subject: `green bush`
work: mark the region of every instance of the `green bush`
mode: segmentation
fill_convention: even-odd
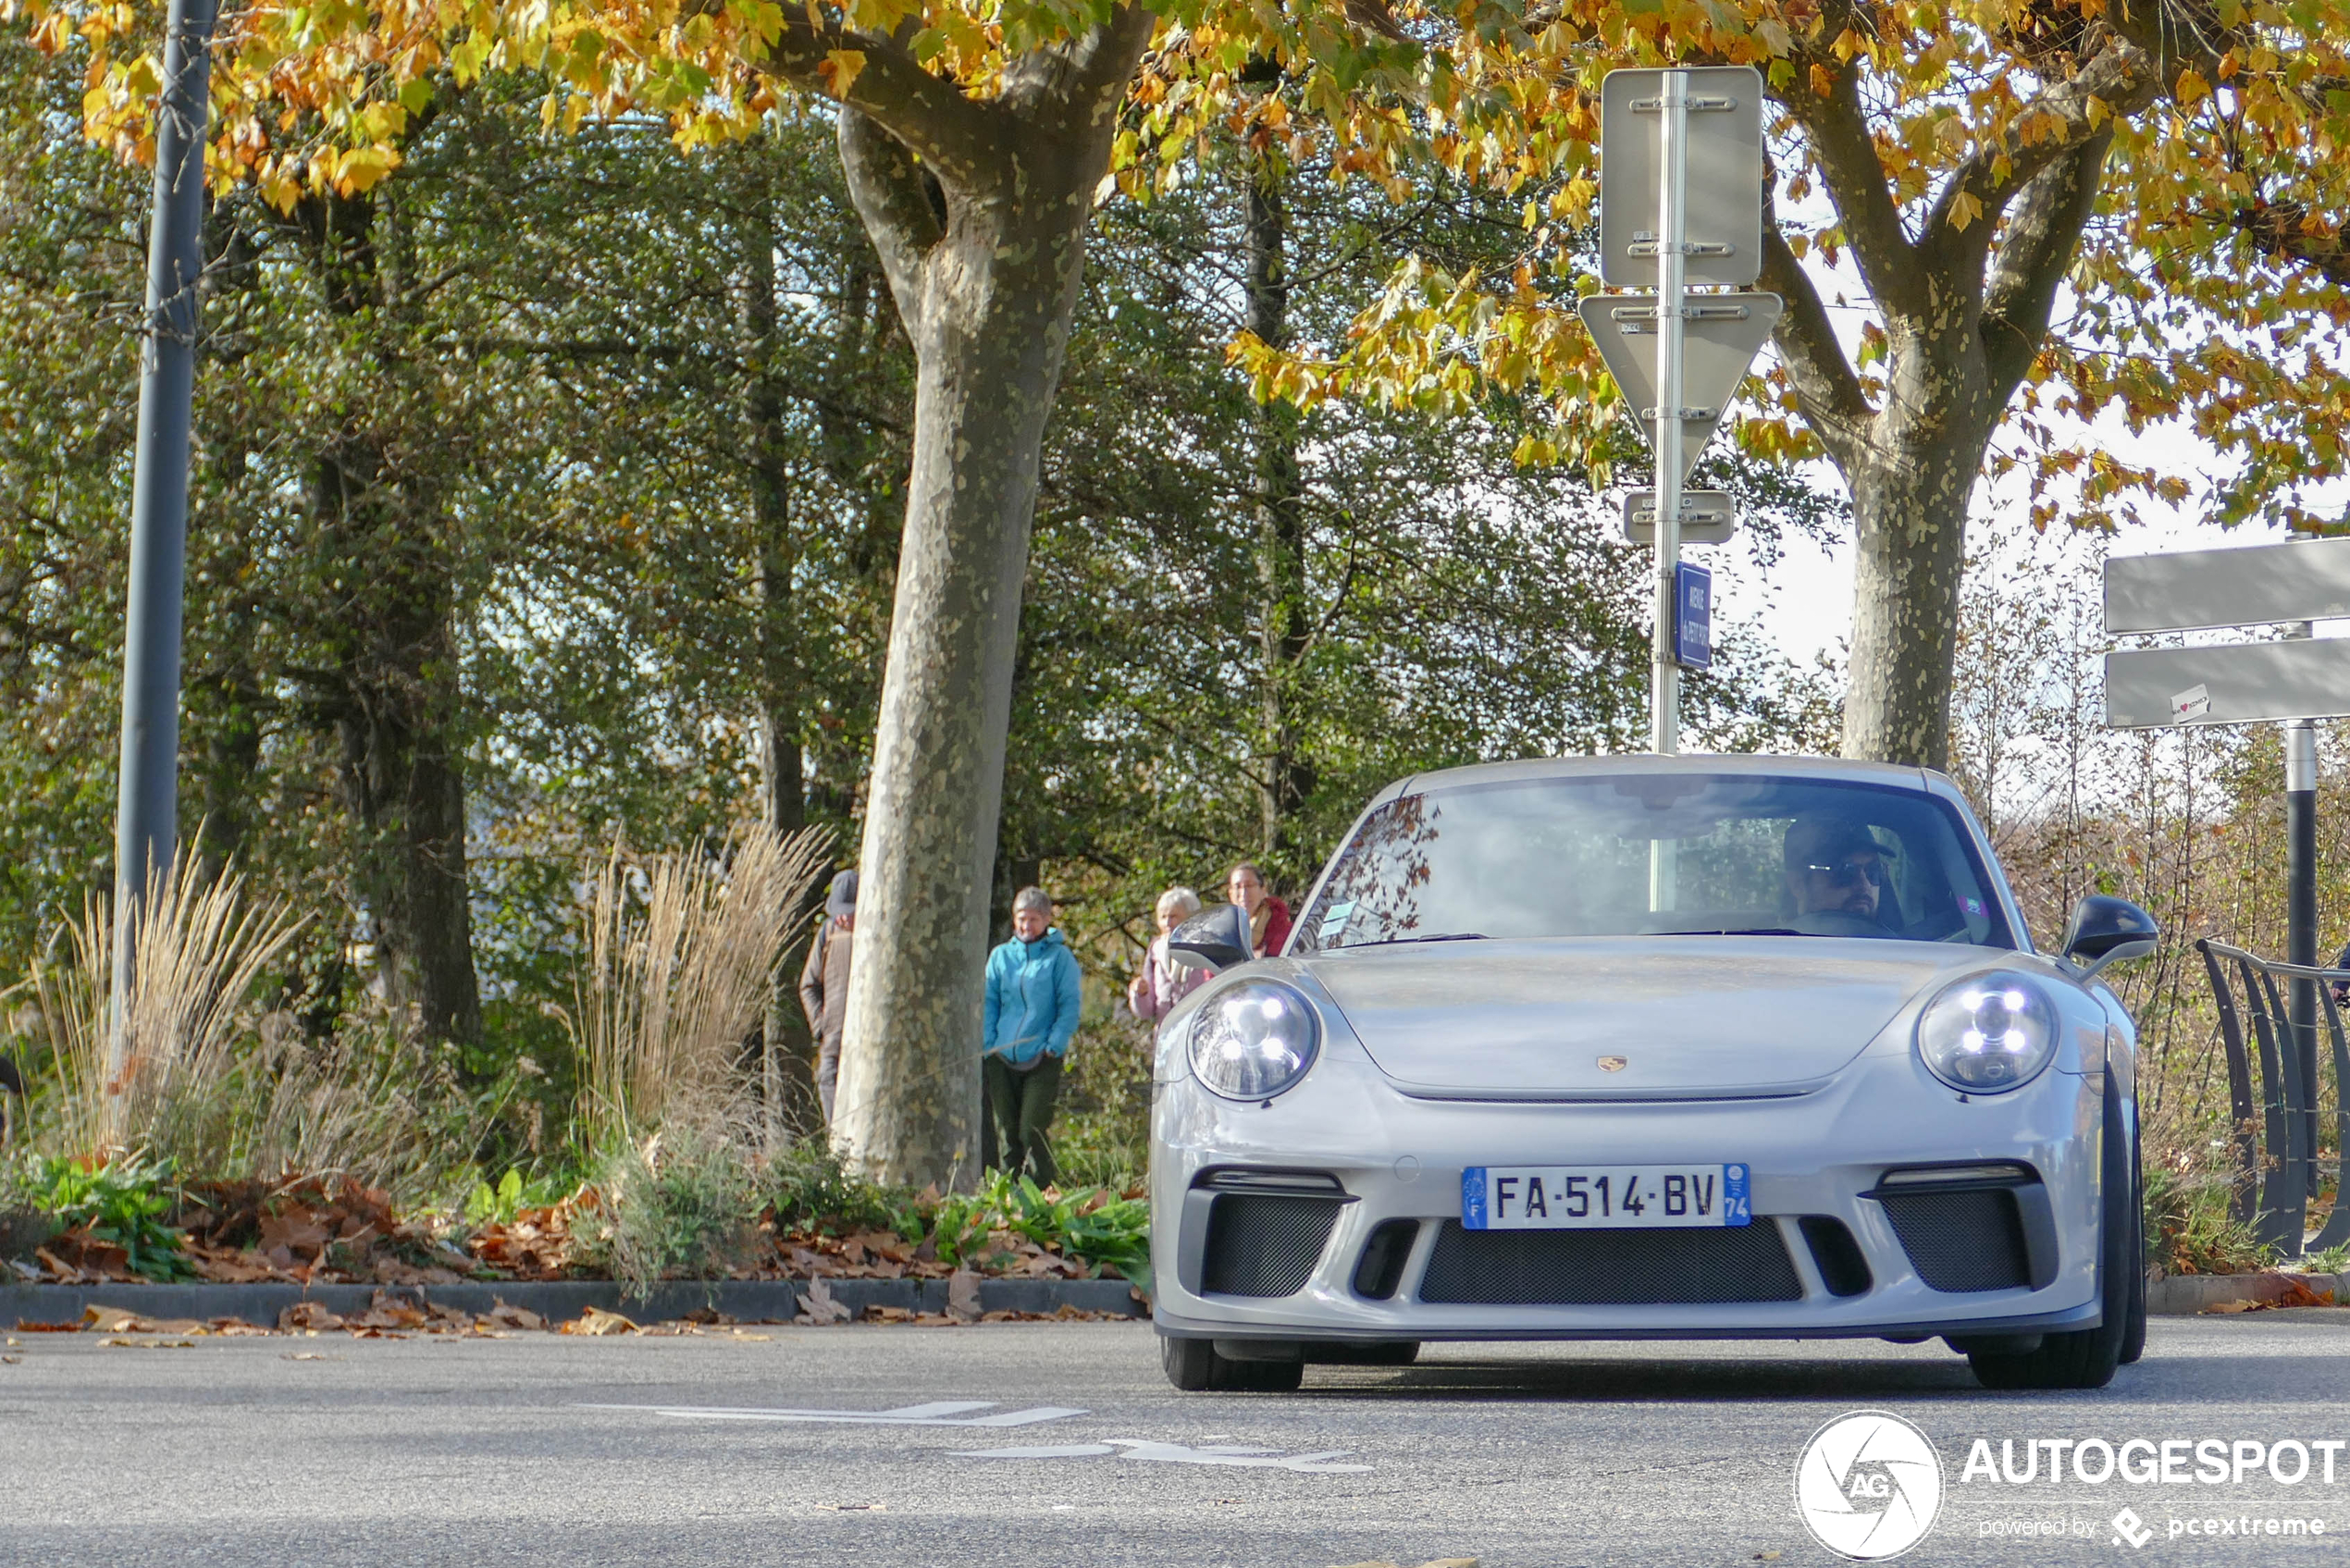
[[[1048,1196],[1025,1176],[1015,1182],[1004,1172],[992,1170],[977,1193],[954,1195],[938,1201],[926,1216],[926,1238],[934,1243],[940,1260],[956,1265],[973,1263],[984,1255],[990,1235],[1007,1230],[1045,1248],[1099,1266],[1107,1265],[1149,1291],[1148,1206],[1145,1201],[1123,1198],[1105,1188]]]
[[[2232,1274],[2269,1267],[2275,1262],[2271,1250],[2256,1240],[2249,1227],[2232,1217],[2229,1212],[2230,1186],[2224,1179],[2199,1173],[2184,1173],[2152,1164],[2146,1172],[2146,1224],[2152,1261],[2171,1274]]]
[[[581,1262],[605,1268],[635,1296],[644,1296],[662,1279],[713,1280],[724,1278],[750,1251],[758,1204],[750,1162],[733,1144],[710,1133],[672,1130],[638,1144],[622,1143],[607,1148],[593,1164],[593,1182],[602,1200],[597,1215],[580,1223]]]
[[[766,1164],[765,1189],[778,1231],[811,1231],[842,1233],[861,1229],[894,1229],[908,1235],[921,1235],[913,1195],[883,1188],[849,1171],[824,1137],[807,1138]]]
[[[79,1160],[37,1155],[21,1162],[19,1190],[27,1207],[49,1215],[61,1228],[81,1227],[93,1240],[123,1247],[129,1271],[151,1281],[172,1281],[192,1277],[193,1272],[184,1253],[184,1235],[167,1222],[180,1204],[171,1163],[126,1157],[93,1166]]]

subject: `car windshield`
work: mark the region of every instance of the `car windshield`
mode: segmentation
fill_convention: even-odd
[[[1403,796],[1371,812],[1338,857],[1286,950],[1293,954],[1403,942],[1651,934],[1738,933],[1903,939],[2015,947],[1973,834],[1955,807],[1922,790],[1805,778],[1672,772],[1512,781]]]

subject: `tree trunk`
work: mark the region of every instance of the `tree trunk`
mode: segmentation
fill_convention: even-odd
[[[470,1044],[481,1036],[479,992],[472,957],[461,696],[455,635],[455,569],[442,538],[431,475],[394,471],[381,433],[355,420],[319,455],[312,500],[333,611],[321,629],[335,685],[327,702],[340,746],[342,794],[361,840],[352,882],[371,918],[376,966],[386,998],[432,1037]],[[314,245],[329,311],[344,319],[397,315],[397,280],[385,278],[377,230],[385,209],[373,198],[308,197],[295,213]],[[398,379],[398,347],[387,345],[385,376]]]
[[[742,228],[741,328],[745,371],[743,406],[754,561],[755,649],[761,821],[781,835],[799,832],[806,817],[800,733],[801,718],[793,591],[796,549],[791,526],[792,474],[785,427],[788,393],[780,376],[774,228],[771,214],[772,191],[759,191]],[[770,979],[760,1042],[764,1139],[771,1149],[781,1148],[795,1131],[820,1125],[809,1031],[797,994],[798,943],[785,946]]]
[[[1305,509],[1299,455],[1301,411],[1285,398],[1256,405],[1256,569],[1260,591],[1259,796],[1261,856],[1270,875],[1297,871],[1293,820],[1314,787],[1315,771],[1303,755],[1297,716],[1301,666],[1309,643],[1311,621],[1305,577]],[[1289,267],[1282,175],[1268,154],[1250,159],[1244,189],[1246,327],[1270,347],[1288,348]]]
[[[861,854],[859,929],[834,1125],[835,1141],[869,1175],[883,1181],[967,1186],[977,1175],[982,982],[1017,631],[1043,435],[1062,368],[1094,188],[1107,166],[1107,107],[1071,137],[1008,119],[996,143],[1008,166],[966,169],[946,183],[860,110],[842,109],[840,142],[856,204],[876,242],[918,359],[913,460]]]
[[[1949,696],[1954,669],[1969,505],[1989,438],[1964,431],[1934,439],[1896,440],[1845,469],[1856,529],[1854,621],[1842,749],[1847,758],[1897,761],[1947,771],[1950,753]]]

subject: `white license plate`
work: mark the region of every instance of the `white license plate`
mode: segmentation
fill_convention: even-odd
[[[1462,1175],[1462,1224],[1467,1229],[1744,1227],[1750,1224],[1749,1167],[1741,1164],[1468,1167]]]

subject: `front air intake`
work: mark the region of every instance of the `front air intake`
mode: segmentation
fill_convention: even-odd
[[[1210,1209],[1203,1265],[1204,1293],[1268,1298],[1292,1296],[1305,1287],[1318,1263],[1343,1204],[1331,1198],[1247,1193],[1219,1192]]]
[[[1776,1225],[1767,1220],[1738,1228],[1559,1230],[1470,1230],[1449,1219],[1443,1225],[1417,1293],[1424,1303],[1469,1304],[1657,1304],[1795,1301],[1804,1291]]]
[[[1936,1292],[1965,1293],[2020,1288],[2031,1284],[2033,1272],[2015,1190],[1976,1187],[1971,1190],[1899,1191],[1881,1188],[1874,1196],[1882,1204],[1918,1277]]]

